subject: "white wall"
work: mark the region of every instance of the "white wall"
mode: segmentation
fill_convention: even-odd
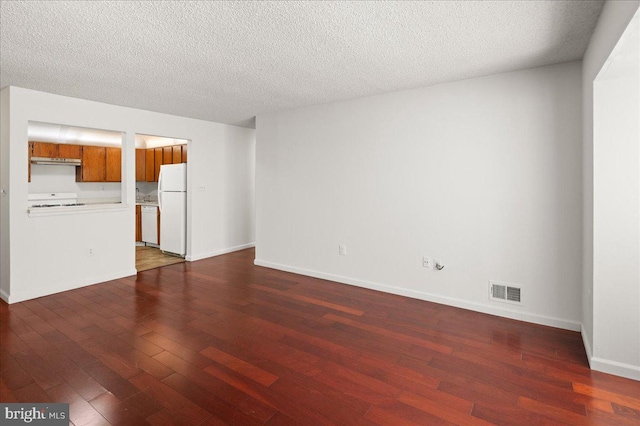
[[[620,366],[616,356],[606,360],[601,350],[594,348],[595,342],[594,330],[597,324],[607,324],[607,317],[614,317],[619,314],[618,310],[601,310],[597,313],[594,312],[594,267],[605,259],[594,259],[594,210],[598,208],[594,203],[594,187],[597,183],[594,174],[594,162],[599,161],[594,156],[594,152],[606,153],[609,141],[602,141],[603,145],[599,148],[594,145],[594,121],[593,82],[628,24],[640,6],[640,1],[607,1],[604,7],[583,59],[583,191],[584,195],[583,210],[583,264],[582,311],[583,337],[592,368],[603,371],[630,376],[639,374],[627,362]],[[630,335],[634,331],[625,329],[607,330],[612,338],[620,340],[614,346],[619,347]],[[606,166],[601,171],[601,176],[607,175]],[[603,307],[609,305],[606,303],[599,305]]]
[[[8,195],[10,180],[9,166],[10,164],[10,147],[8,143],[0,143],[0,297],[6,300],[9,293],[10,269],[9,255],[10,237],[9,199]],[[7,89],[0,91],[0,141],[9,140],[10,118],[9,112],[10,108],[10,93]]]
[[[139,133],[189,139],[187,259],[196,259],[252,246],[253,188],[253,149],[255,142],[254,130],[66,97],[13,87],[2,90],[2,98],[11,97],[9,135],[5,134],[4,119],[2,137],[2,175],[10,174],[9,191],[11,230],[10,253],[3,252],[2,262],[10,264],[10,293],[4,295],[11,303],[111,279],[134,274],[135,256],[133,236],[135,216],[135,150],[134,134]],[[27,179],[27,126],[29,120],[43,122],[127,132],[123,150],[123,191],[126,202],[122,209],[93,213],[39,217],[28,217],[26,209],[28,188]],[[95,255],[89,258],[86,253],[88,247],[94,248]],[[2,247],[10,240],[3,231]],[[3,156],[9,149],[9,159]]]
[[[578,330],[580,318],[581,251],[581,62],[574,62],[490,76],[356,100],[257,116],[256,210],[256,264],[344,282],[524,320]],[[488,280],[502,281],[523,286],[523,307],[488,301]],[[446,269],[437,272],[422,267],[422,255],[443,259]],[[338,256],[338,244],[347,244],[347,256]]]

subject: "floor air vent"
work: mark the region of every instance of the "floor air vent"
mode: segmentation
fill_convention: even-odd
[[[521,304],[521,288],[510,285],[509,284],[490,281],[489,284],[489,296],[490,300],[512,303]]]

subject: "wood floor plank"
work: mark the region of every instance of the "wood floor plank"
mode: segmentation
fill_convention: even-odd
[[[59,402],[65,402],[69,403],[69,419],[75,424],[79,426],[106,425],[110,425],[109,421],[98,412],[93,406],[77,393],[71,387],[65,383],[47,390],[47,394],[50,396],[52,401]]]
[[[70,402],[73,424],[260,425],[417,425],[480,424],[516,425],[542,424],[637,425],[640,420],[640,382],[589,370],[580,333],[537,325],[255,266],[253,248],[194,262],[182,262],[115,280],[12,305],[0,302],[0,402]]]
[[[448,354],[452,353],[453,349],[449,347],[432,342],[425,339],[418,338],[393,331],[380,327],[374,326],[359,322],[358,321],[332,314],[326,314],[324,318],[374,333],[400,341],[404,341],[437,352]]]
[[[283,291],[267,287],[253,284],[251,287],[259,290],[266,291],[294,299],[321,306],[334,310],[358,316],[364,315],[364,311],[340,305],[309,297],[288,293],[287,291]]]
[[[141,416],[134,411],[132,411],[121,401],[113,395],[107,392],[97,397],[90,401],[91,406],[104,417],[107,421],[113,425],[123,426],[144,425],[149,423]]]
[[[178,373],[188,379],[197,386],[203,389],[212,397],[223,401],[222,404],[227,404],[235,409],[235,410],[251,416],[263,422],[275,414],[276,410],[267,403],[258,400],[238,389],[221,380],[204,373],[202,369],[193,365],[181,358],[166,351],[156,356],[156,359],[175,370]],[[174,377],[174,381],[165,381],[169,385],[175,384],[179,379]],[[215,403],[213,407],[219,407]]]
[[[623,395],[609,391],[595,388],[590,386],[579,383],[573,383],[573,390],[578,393],[603,400],[609,401],[635,410],[640,410],[640,383],[637,390],[639,391],[635,396]]]
[[[408,392],[404,392],[398,397],[398,401],[416,408],[438,417],[456,424],[487,426],[492,424],[471,415],[471,407],[467,410],[465,404],[456,404],[450,401],[446,404]]]
[[[222,365],[266,387],[270,386],[274,382],[278,379],[278,377],[249,363],[217,349],[211,346],[201,350],[201,354]]]
[[[212,415],[168,386],[147,373],[142,373],[129,380],[129,381],[141,391],[160,402],[171,415],[171,418],[180,419],[188,424],[199,424],[203,422]]]
[[[17,399],[10,388],[7,386],[3,379],[0,378],[0,401],[7,403],[12,403],[17,402]]]

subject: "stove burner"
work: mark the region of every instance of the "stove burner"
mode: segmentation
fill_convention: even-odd
[[[63,207],[70,206],[82,206],[86,204],[84,203],[69,203],[65,204],[35,204],[31,206],[32,208],[51,207],[58,207],[65,206]]]

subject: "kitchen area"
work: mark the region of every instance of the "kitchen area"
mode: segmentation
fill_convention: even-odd
[[[186,180],[187,140],[136,134],[136,229],[135,233],[136,249],[136,270],[141,271],[182,262],[186,253]]]
[[[29,217],[96,212],[123,207],[122,168],[122,149],[125,133],[29,121],[28,130],[28,198],[27,205]],[[135,234],[132,239],[136,247],[136,270],[141,271],[184,261],[186,250],[186,184],[187,140],[135,134],[135,191]],[[88,256],[93,255],[89,249]]]

